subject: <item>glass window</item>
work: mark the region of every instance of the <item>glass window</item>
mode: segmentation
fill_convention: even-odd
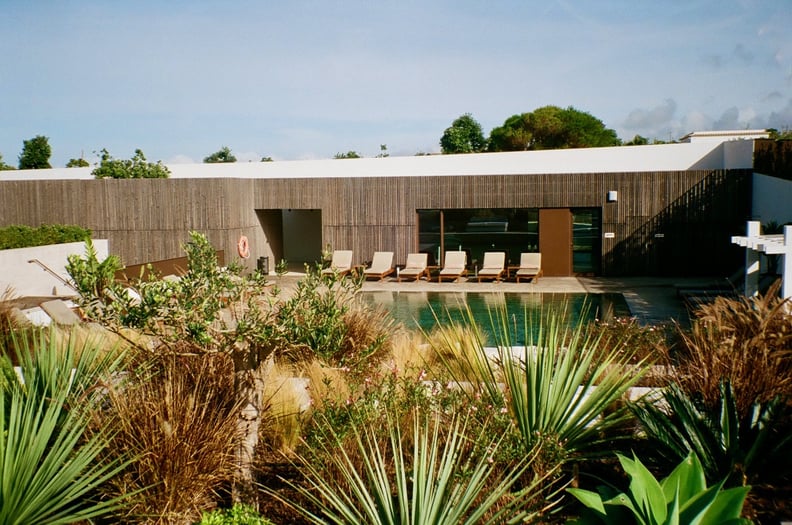
[[[506,251],[508,264],[519,264],[520,252],[538,251],[538,208],[495,208],[484,209],[419,210],[419,250],[430,254],[430,260],[434,258],[441,265],[441,258],[445,251],[460,250],[468,252],[468,265],[481,265],[485,251]]]
[[[601,249],[601,208],[579,208],[572,209],[573,219],[573,273],[589,273],[596,274],[600,272]]]

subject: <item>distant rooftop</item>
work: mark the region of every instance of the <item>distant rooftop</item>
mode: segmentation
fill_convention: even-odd
[[[762,129],[746,130],[731,130],[709,131],[701,131],[689,133],[681,138],[680,142],[688,143],[703,140],[714,140],[718,141],[729,140],[747,140],[763,138],[769,138],[770,134],[767,130]]]

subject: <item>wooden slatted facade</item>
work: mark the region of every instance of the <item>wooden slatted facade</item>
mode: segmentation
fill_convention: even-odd
[[[321,210],[322,245],[354,250],[356,263],[368,260],[375,250],[394,251],[397,264],[417,248],[417,210],[473,208],[601,208],[602,232],[614,233],[613,238],[602,238],[602,275],[729,275],[740,265],[742,253],[729,242],[730,236],[741,233],[751,210],[751,170],[697,170],[666,172],[545,174],[515,175],[257,179],[226,178],[126,180],[20,180],[0,182],[0,225],[76,224],[92,229],[96,238],[109,238],[111,251],[129,265],[182,256],[181,244],[187,240],[190,229],[204,232],[217,249],[234,255],[240,234],[249,237],[252,255],[247,264],[253,268],[257,257],[266,255],[278,261],[282,247],[278,210]],[[617,202],[606,202],[607,191],[618,191]]]

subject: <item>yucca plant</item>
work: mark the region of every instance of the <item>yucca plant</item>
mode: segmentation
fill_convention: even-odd
[[[319,451],[342,476],[330,476],[309,457],[300,456],[297,461],[306,481],[300,485],[285,481],[305,498],[306,504],[282,500],[294,508],[311,523],[422,524],[494,524],[526,522],[544,509],[533,509],[529,503],[544,478],[535,478],[533,482],[516,491],[515,484],[521,480],[532,459],[532,454],[506,469],[491,460],[502,438],[486,438],[488,430],[472,427],[470,419],[459,415],[446,419],[440,413],[417,410],[413,412],[411,428],[404,428],[398,416],[389,413],[385,419],[385,442],[380,441],[382,430],[379,424],[370,420],[354,427],[354,451],[346,450],[342,439],[334,433],[333,428],[325,422],[327,435],[332,437]],[[350,451],[364,459],[361,467],[350,458]],[[473,442],[483,438],[480,448],[473,446]],[[266,491],[272,496],[282,499],[276,491]]]
[[[42,333],[30,348],[24,338],[18,346],[19,379],[6,372],[0,389],[0,523],[66,524],[106,515],[123,504],[125,496],[103,501],[95,499],[97,488],[125,465],[124,455],[120,454],[108,461],[99,461],[112,436],[105,430],[87,433],[89,422],[102,396],[102,388],[123,360],[123,354],[106,350],[96,343],[85,342],[78,347],[71,337],[63,346],[52,333]],[[10,356],[4,353],[0,359],[4,371],[13,370]]]
[[[728,381],[721,381],[720,398],[714,407],[703,401],[700,396],[690,395],[675,384],[670,384],[658,399],[646,398],[630,405],[639,421],[649,445],[646,450],[657,463],[663,465],[681,460],[693,451],[701,461],[708,480],[726,480],[726,486],[766,483],[788,473],[792,463],[792,407],[779,397],[763,403],[754,403],[749,412],[743,415],[738,411],[732,386]]]
[[[625,493],[611,487],[599,487],[598,492],[573,488],[566,490],[585,505],[586,509],[581,517],[567,522],[572,525],[585,525],[603,523],[609,525],[627,524],[656,525],[688,524],[693,525],[737,525],[751,522],[740,518],[743,502],[750,487],[740,487],[723,490],[723,480],[707,488],[703,469],[695,454],[691,453],[678,465],[668,477],[659,482],[635,455],[632,460],[617,453],[621,466],[631,479],[629,489]]]
[[[564,460],[579,459],[593,455],[600,444],[628,435],[629,431],[621,427],[631,416],[620,401],[630,387],[634,385],[646,371],[648,366],[644,360],[637,361],[616,342],[611,351],[604,351],[601,336],[593,336],[579,324],[574,328],[567,328],[565,310],[546,311],[537,320],[526,313],[523,320],[527,340],[516,346],[513,340],[512,319],[503,311],[491,312],[491,331],[495,337],[497,363],[485,346],[479,330],[468,332],[478,335],[474,345],[468,340],[465,345],[475,350],[469,370],[478,370],[477,387],[493,400],[503,400],[523,441],[526,450],[530,450],[539,441],[559,447]]]

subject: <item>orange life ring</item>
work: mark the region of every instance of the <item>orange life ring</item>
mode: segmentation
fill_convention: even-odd
[[[241,258],[246,259],[250,257],[250,251],[249,244],[248,240],[246,236],[242,235],[239,240],[237,245],[238,253]]]

